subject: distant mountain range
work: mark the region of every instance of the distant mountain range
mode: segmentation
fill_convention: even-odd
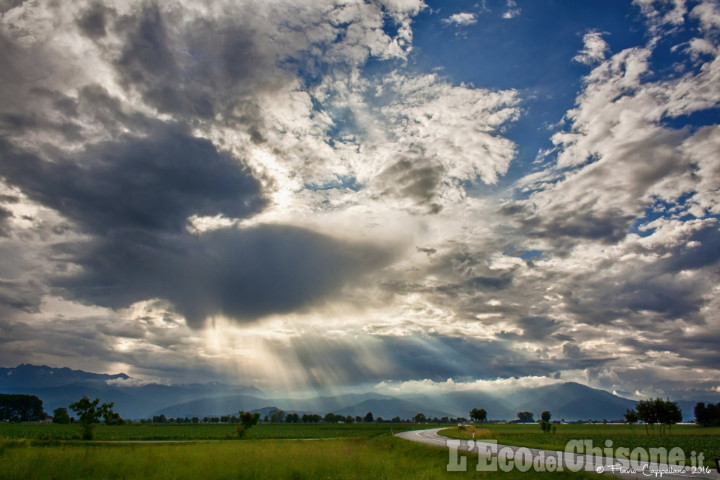
[[[491,420],[515,419],[518,411],[532,411],[537,418],[542,410],[550,410],[556,420],[620,420],[626,410],[635,406],[637,402],[572,382],[533,388],[523,388],[504,394],[473,391],[450,392],[430,395],[401,395],[388,396],[372,392],[368,393],[306,398],[269,398],[260,390],[252,386],[230,385],[220,383],[173,385],[151,384],[136,386],[126,374],[99,374],[65,368],[56,368],[23,364],[14,368],[0,368],[0,393],[22,393],[35,395],[43,400],[45,410],[50,414],[56,407],[65,407],[85,395],[115,402],[115,410],[125,418],[138,419],[163,414],[167,417],[198,417],[235,414],[240,410],[257,411],[264,415],[274,407],[290,412],[325,414],[329,412],[345,415],[363,416],[370,410],[375,417],[409,419],[421,412],[427,417],[466,417],[472,408],[484,408]],[[692,420],[695,401],[680,401],[684,420]],[[704,398],[697,400],[716,403],[720,400]]]

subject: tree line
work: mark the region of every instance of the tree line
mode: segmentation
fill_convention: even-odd
[[[709,404],[707,405],[703,402],[698,402],[694,410],[696,421],[700,426],[720,426],[720,403],[716,404]]]
[[[666,434],[666,428],[669,434],[673,425],[682,421],[682,413],[680,408],[676,402],[657,398],[653,400],[651,399],[639,401],[634,409],[628,409],[624,415],[626,423],[633,424],[641,421],[644,423],[647,435],[651,433],[655,434],[655,426],[658,425],[658,432],[661,436]]]
[[[33,395],[15,394],[0,394],[0,421],[19,422],[24,422],[41,421],[45,419],[46,415],[43,409],[42,400]]]

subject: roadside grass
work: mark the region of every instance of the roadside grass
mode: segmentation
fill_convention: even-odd
[[[555,433],[547,434],[543,433],[538,424],[485,424],[460,430],[456,427],[441,430],[439,434],[450,438],[465,439],[472,439],[475,431],[475,439],[495,439],[500,444],[511,445],[562,451],[570,440],[592,440],[594,446],[604,447],[607,440],[612,440],[612,448],[626,447],[631,451],[638,446],[645,449],[665,447],[668,451],[675,447],[680,447],[689,461],[693,452],[697,454],[702,452],[704,456],[704,466],[715,467],[713,458],[720,455],[720,427],[701,427],[693,425],[677,425],[672,427],[672,433],[661,436],[657,434],[648,436],[643,425],[564,424],[557,424]]]
[[[595,478],[594,474],[563,472],[544,474],[533,472],[476,472],[472,456],[468,457],[468,472],[447,472],[448,449],[423,445],[386,435],[369,438],[350,438],[330,440],[285,440],[202,442],[187,444],[83,444],[76,442],[34,446],[28,441],[4,441],[0,447],[0,479],[137,479],[278,479],[374,479],[497,478],[505,480],[551,475],[555,478],[581,479]]]

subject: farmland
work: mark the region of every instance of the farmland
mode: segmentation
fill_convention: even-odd
[[[593,445],[603,447],[607,439],[612,441],[612,448],[626,447],[631,450],[637,447],[648,448],[664,447],[669,450],[675,447],[682,448],[687,459],[691,457],[692,452],[703,452],[705,459],[704,465],[714,467],[713,457],[720,456],[720,427],[705,428],[692,425],[677,425],[672,427],[672,433],[662,436],[658,434],[648,436],[643,425],[624,425],[578,424],[556,425],[556,433],[544,434],[537,424],[490,424],[462,430],[454,427],[443,430],[439,434],[453,438],[472,439],[474,430],[476,439],[495,439],[500,444],[523,446],[553,450],[563,450],[568,441],[576,439],[593,440]]]
[[[160,479],[208,478],[216,479],[277,478],[309,479],[322,478],[364,479],[404,478],[423,479],[446,478],[501,478],[507,480],[527,478],[526,474],[514,471],[507,473],[475,472],[472,467],[466,472],[447,472],[448,452],[445,448],[422,445],[391,436],[390,431],[412,425],[343,425],[260,425],[252,428],[257,436],[255,440],[193,441],[189,443],[89,443],[73,440],[0,440],[0,479],[126,479],[137,478]],[[596,478],[588,473],[545,474],[549,478]],[[324,440],[304,440],[308,435],[335,434],[342,432],[346,437]],[[221,427],[210,428],[197,425],[185,427],[206,434],[220,435]],[[299,439],[272,439],[272,435],[288,435],[293,431]],[[182,428],[173,427],[178,435],[196,437],[200,433],[190,434]],[[18,433],[23,425],[4,426],[3,431]],[[132,426],[128,426],[117,430],[127,432]]]
[[[565,472],[543,474],[535,472],[476,472],[470,459],[468,472],[447,472],[448,449],[418,444],[391,436],[402,430],[437,427],[429,424],[262,424],[252,427],[244,439],[237,438],[233,425],[165,425],[137,424],[114,426],[98,425],[94,442],[80,441],[80,425],[26,424],[0,424],[0,479],[100,478],[113,479],[148,478],[152,479],[217,478],[348,478],[499,478],[510,480],[548,475],[554,478],[597,478],[594,474]],[[569,439],[591,439],[598,445],[611,438],[617,446],[679,446],[685,449],[696,448],[710,458],[719,451],[720,429],[689,426],[674,426],[672,436],[647,436],[643,428],[612,425],[557,425],[557,433],[546,435],[535,425],[485,425],[475,429],[476,438],[492,438],[501,443],[562,450]],[[446,435],[458,438],[472,438],[472,427],[461,432],[455,427],[443,431]],[[158,443],[127,443],[147,441]]]
[[[137,441],[160,440],[224,440],[237,439],[236,425],[226,424],[130,424],[126,425],[97,425],[95,432],[95,441]],[[394,433],[419,427],[413,424],[364,423],[356,424],[320,424],[259,424],[248,430],[244,438],[248,440],[257,439],[315,439],[371,437],[387,433]],[[80,425],[36,424],[22,424],[0,423],[0,439],[63,440],[79,440],[82,432]]]

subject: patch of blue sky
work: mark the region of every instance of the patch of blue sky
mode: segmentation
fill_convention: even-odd
[[[503,255],[508,256],[512,256],[520,258],[527,261],[538,260],[543,258],[546,254],[545,250],[533,249],[518,249],[515,247],[511,247],[503,251]]]
[[[438,70],[454,84],[462,83],[493,90],[516,89],[521,99],[522,114],[518,120],[508,125],[502,135],[517,143],[517,155],[506,174],[499,178],[497,185],[483,185],[478,181],[467,190],[472,195],[484,195],[506,188],[531,171],[539,151],[552,148],[550,138],[567,111],[575,105],[576,96],[582,87],[582,78],[590,72],[591,67],[572,60],[583,47],[583,35],[589,31],[600,31],[610,47],[611,54],[629,47],[642,46],[648,41],[647,31],[637,9],[628,2],[592,1],[538,1],[518,2],[521,14],[508,20],[501,18],[506,9],[506,1],[492,0],[485,3],[486,9],[482,11],[474,1],[441,2],[429,1],[430,8],[420,13],[414,23],[414,48],[409,67],[421,71]],[[458,12],[476,13],[477,23],[460,27],[440,21]],[[453,30],[463,30],[463,35],[453,35]]]
[[[689,220],[695,217],[685,212],[687,203],[695,194],[695,192],[686,192],[673,202],[668,201],[656,198],[654,202],[646,208],[643,216],[638,218],[630,227],[629,233],[637,235],[641,237],[646,237],[653,234],[656,229],[647,227],[649,224],[661,218],[677,218],[683,221]]]
[[[668,128],[677,129],[687,128],[691,131],[694,131],[702,127],[716,125],[720,122],[720,104],[714,108],[706,109],[693,112],[688,114],[675,117],[667,117],[662,120],[662,125]]]
[[[305,184],[306,189],[314,191],[320,191],[336,189],[341,190],[351,190],[357,192],[362,188],[362,185],[358,183],[356,178],[352,176],[337,176],[336,180],[320,184]]]

